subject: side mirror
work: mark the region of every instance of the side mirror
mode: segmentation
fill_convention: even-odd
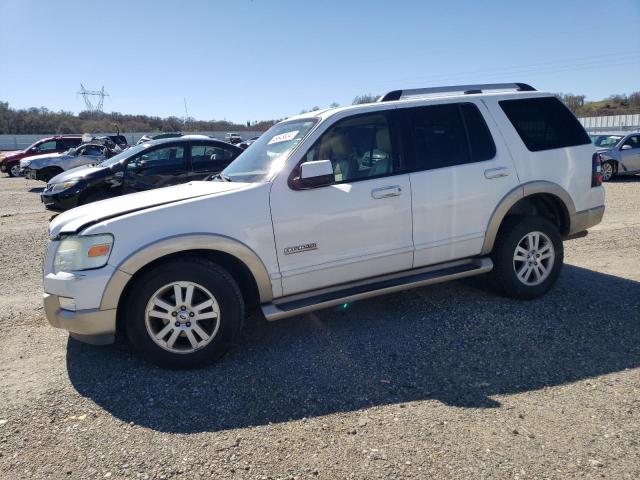
[[[305,162],[300,165],[300,174],[298,182],[299,186],[303,188],[309,188],[329,185],[333,183],[335,178],[332,164],[330,160],[319,160],[315,161]]]
[[[621,147],[621,150],[628,150],[632,149],[632,146],[627,144],[626,144]]]

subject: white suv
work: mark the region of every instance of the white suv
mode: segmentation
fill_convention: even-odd
[[[544,294],[556,281],[563,262],[563,239],[578,235],[601,220],[605,208],[598,155],[581,125],[556,97],[523,84],[497,84],[389,92],[377,103],[313,112],[286,120],[271,128],[212,181],[200,181],[107,200],[68,211],[51,221],[49,246],[44,268],[45,310],[50,323],[89,343],[110,343],[121,331],[146,358],[163,366],[189,368],[220,358],[241,329],[246,305],[258,305],[270,321],[377,295],[488,272],[500,293],[520,299],[532,299]]]

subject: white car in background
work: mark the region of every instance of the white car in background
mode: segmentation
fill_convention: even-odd
[[[163,366],[184,368],[198,366],[218,359],[238,337],[242,327],[246,305],[258,305],[268,320],[275,320],[382,294],[487,273],[498,292],[524,301],[542,296],[554,285],[563,265],[563,241],[600,222],[605,209],[599,158],[585,130],[569,110],[552,94],[540,92],[525,84],[500,84],[390,91],[379,102],[313,112],[285,120],[267,131],[212,181],[199,181],[115,198],[75,208],[54,218],[49,227],[50,242],[44,265],[45,314],[52,325],[70,331],[75,338],[92,343],[112,343],[118,330],[148,359]]]

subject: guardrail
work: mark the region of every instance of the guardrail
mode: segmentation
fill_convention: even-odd
[[[20,150],[26,148],[31,145],[39,139],[54,136],[60,134],[28,134],[20,135],[4,134],[0,136],[0,150]],[[138,132],[134,133],[121,133],[126,137],[129,144],[134,145],[143,135],[150,134],[157,134],[162,132]],[[211,131],[209,132],[183,132],[186,134],[200,134],[212,136],[223,141],[227,132],[223,131]],[[240,136],[244,139],[248,139],[262,134],[264,132],[254,131],[239,131]],[[94,136],[108,135],[101,133]]]
[[[578,119],[587,131],[591,132],[608,131],[627,131],[640,130],[640,114],[632,114],[630,115],[618,115],[594,117],[583,117]]]

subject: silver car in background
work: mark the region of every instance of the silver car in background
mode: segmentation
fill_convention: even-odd
[[[608,181],[616,175],[623,175],[640,173],[640,132],[627,132],[623,133],[595,135],[591,137],[596,147],[601,159],[603,180]]]
[[[106,145],[97,143],[87,143],[71,149],[62,154],[26,158],[20,161],[20,171],[25,178],[41,180],[45,182],[64,171],[80,166],[101,162],[109,158],[110,154],[109,149]],[[115,147],[120,151],[119,147]]]

